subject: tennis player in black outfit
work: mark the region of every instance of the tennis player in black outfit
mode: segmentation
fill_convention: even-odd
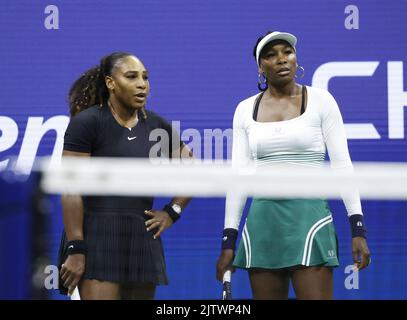
[[[89,196],[69,195],[62,195],[64,230],[59,253],[60,275],[60,292],[71,294],[77,285],[82,299],[153,299],[157,285],[167,284],[166,268],[160,234],[177,220],[191,198],[181,197],[174,198],[161,210],[152,210],[153,198],[147,197]],[[71,119],[65,135],[63,156],[102,157],[123,157],[148,158],[151,148],[158,141],[150,141],[149,136],[152,130],[161,129],[168,133],[169,145],[162,145],[162,156],[173,157],[193,157],[190,151],[181,141],[178,134],[173,131],[169,123],[153,112],[145,109],[149,88],[148,72],[142,62],[134,55],[118,52],[102,58],[100,65],[89,70],[75,81],[69,93]]]

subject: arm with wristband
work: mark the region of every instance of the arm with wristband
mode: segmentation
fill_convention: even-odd
[[[182,210],[186,207],[189,202],[190,202],[191,198],[187,197],[174,197],[171,202],[164,206],[162,210],[145,210],[145,214],[151,218],[145,222],[147,232],[156,228],[158,230],[154,233],[153,238],[155,239],[159,237],[163,231],[167,229],[179,219],[180,219]]]
[[[236,193],[230,193],[226,195],[225,212],[225,220],[222,240],[221,253],[217,262],[217,279],[222,282],[224,274],[228,270],[234,271],[232,264],[234,256],[239,227],[245,203],[246,203],[246,196]],[[249,165],[252,160],[247,136],[244,127],[244,120],[248,111],[244,104],[239,104],[235,112],[233,120],[233,134],[232,157],[232,167],[237,170],[241,167]]]
[[[62,286],[68,289],[68,295],[72,295],[75,288],[79,282],[85,270],[87,247],[84,237],[83,231],[84,211],[82,199],[81,195],[72,195],[66,194],[61,197],[64,227],[67,243],[64,242],[64,247],[65,254],[62,258],[66,260],[61,263],[60,275],[62,282]],[[90,157],[93,144],[97,136],[97,119],[91,113],[79,113],[71,118],[64,137],[64,146],[63,157]]]
[[[328,151],[332,170],[347,172],[353,172],[353,167],[349,153],[346,135],[342,117],[338,106],[334,98],[328,91],[324,98],[324,103],[321,107],[322,132]],[[344,190],[340,193],[347,211],[352,237],[352,255],[355,266],[360,270],[364,268],[370,264],[370,253],[366,242],[367,236],[367,231],[362,210],[359,192],[355,185],[355,188]]]
[[[68,289],[68,295],[72,295],[75,288],[79,282],[85,270],[85,265],[87,250],[87,246],[84,240],[83,229],[83,204],[81,196],[77,195],[62,195],[61,199],[62,203],[64,226],[67,240],[66,247],[67,257],[61,266],[60,275],[64,287]],[[89,154],[68,151],[64,151],[63,156],[89,156]]]
[[[155,239],[159,237],[163,231],[170,227],[173,224],[181,217],[181,213],[183,209],[187,206],[191,199],[190,197],[174,197],[168,204],[164,206],[162,210],[145,210],[145,214],[151,218],[145,222],[147,231],[157,228],[157,230],[152,237]],[[178,158],[191,159],[193,158],[192,151],[184,144],[180,141],[180,147],[172,152],[171,158]]]

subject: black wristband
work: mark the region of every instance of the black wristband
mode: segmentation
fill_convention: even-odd
[[[175,211],[171,206],[167,204],[163,209],[163,211],[167,212],[171,219],[172,219],[173,223],[175,223],[180,217],[180,215],[176,212]]]
[[[83,240],[71,240],[73,241],[68,241],[67,247],[67,251],[68,255],[77,254],[82,254],[86,255],[88,250],[87,251],[87,246],[85,241]]]
[[[229,249],[235,250],[237,237],[238,236],[238,232],[236,229],[230,228],[228,228],[223,230],[222,246],[222,250]]]
[[[355,237],[362,237],[366,239],[367,235],[367,229],[366,229],[364,220],[363,215],[358,214],[354,214],[349,217],[349,222],[350,222],[352,238]]]

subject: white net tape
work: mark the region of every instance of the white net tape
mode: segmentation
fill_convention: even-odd
[[[84,195],[109,195],[132,196],[138,195],[165,196],[224,197],[229,191],[249,196],[274,197],[315,197],[340,198],[341,192],[347,191],[357,188],[364,199],[407,199],[407,165],[403,163],[354,163],[354,173],[348,170],[330,169],[328,165],[320,167],[292,166],[275,165],[266,167],[258,167],[232,168],[229,162],[222,162],[209,163],[200,161],[171,163],[146,160],[115,158],[87,158],[74,157],[64,158],[60,166],[50,166],[47,162],[43,164],[44,175],[42,181],[42,188],[49,193],[78,193]]]

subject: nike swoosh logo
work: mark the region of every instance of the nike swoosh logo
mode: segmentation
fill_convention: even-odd
[[[136,139],[136,136],[132,137],[128,137],[129,142],[130,141]]]
[[[69,249],[74,248],[74,247],[75,246],[71,245],[67,248]]]

